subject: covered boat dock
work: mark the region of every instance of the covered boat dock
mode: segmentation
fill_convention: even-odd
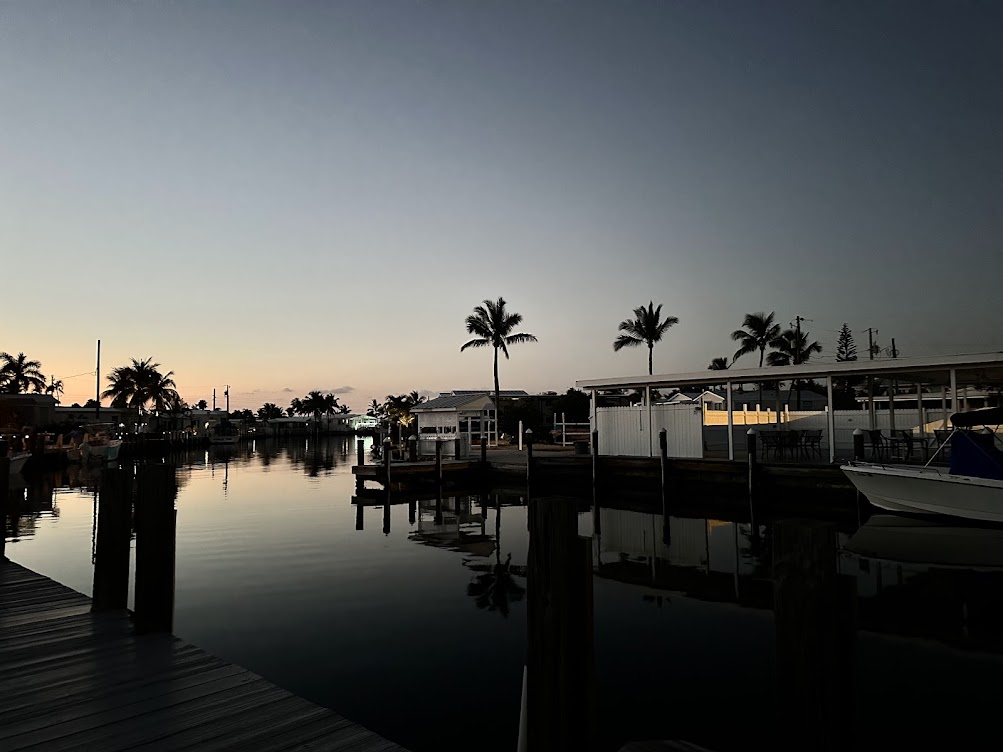
[[[969,388],[994,391],[998,400],[1003,382],[1003,352],[882,359],[845,362],[811,363],[785,366],[676,373],[577,380],[576,387],[591,393],[594,431],[598,398],[603,392],[642,391],[648,426],[648,435],[652,434],[652,395],[655,390],[670,389],[686,390],[713,384],[723,385],[725,392],[728,434],[728,459],[734,460],[736,452],[734,433],[735,420],[734,391],[736,386],[769,382],[824,381],[827,395],[826,424],[829,463],[836,461],[834,402],[834,388],[839,383],[861,385],[867,392],[866,413],[870,429],[876,429],[874,396],[876,385],[883,383],[899,396],[904,383],[916,397],[919,436],[925,436],[924,399],[928,402],[930,393],[939,391],[942,408],[940,412],[943,429],[948,427],[949,415],[967,409],[966,395]],[[888,404],[891,427],[895,431],[895,399]],[[778,405],[776,421],[780,424],[781,412]]]

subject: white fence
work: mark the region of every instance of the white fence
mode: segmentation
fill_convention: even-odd
[[[634,406],[599,408],[595,412],[594,427],[599,433],[599,454],[618,456],[659,456],[658,433],[663,428],[667,430],[668,455],[672,457],[703,457],[703,442],[702,438],[703,420],[701,410],[690,405],[655,405],[650,408],[651,423],[649,427],[648,409],[642,405]]]

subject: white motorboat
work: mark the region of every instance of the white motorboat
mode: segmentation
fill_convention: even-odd
[[[995,433],[981,433],[958,429],[1003,422],[1003,407],[952,415],[953,432],[950,439],[951,465],[950,469],[927,465],[922,467],[855,462],[841,468],[852,483],[875,507],[897,512],[944,515],[1003,523],[1003,454],[994,445]]]
[[[100,462],[113,462],[117,461],[123,440],[111,438],[103,434],[97,434],[93,436],[85,436],[84,440],[80,445],[81,457],[89,461]]]
[[[227,420],[225,420],[213,428],[209,436],[209,442],[213,445],[235,445],[240,439],[239,430],[237,426]]]

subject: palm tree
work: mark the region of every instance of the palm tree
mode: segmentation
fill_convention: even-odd
[[[775,312],[757,312],[745,315],[742,329],[736,330],[730,335],[732,339],[739,342],[740,346],[732,358],[736,360],[743,355],[757,351],[760,353],[759,366],[762,369],[766,350],[780,334],[781,329],[780,325],[774,322]],[[759,402],[762,403],[763,395],[763,382],[759,382]]]
[[[0,388],[4,393],[13,394],[26,393],[30,387],[37,393],[44,391],[46,387],[44,376],[41,372],[41,362],[34,360],[28,360],[23,352],[13,356],[5,352],[0,352]]]
[[[807,331],[799,333],[793,329],[787,329],[774,339],[771,345],[775,350],[767,356],[767,363],[771,366],[782,366],[803,364],[808,362],[812,354],[822,353],[822,347],[818,341],[808,342],[809,335]],[[801,380],[794,380],[790,386],[796,390],[797,396],[797,409],[800,410],[801,404],[801,391],[804,384]]]
[[[539,341],[533,334],[512,332],[524,319],[520,313],[509,313],[506,309],[506,301],[500,296],[496,301],[484,300],[482,305],[475,307],[473,314],[468,316],[465,321],[467,332],[477,336],[460,347],[461,352],[472,347],[476,348],[490,346],[494,348],[494,388],[496,419],[496,426],[499,417],[500,405],[500,390],[498,372],[498,354],[499,348],[509,360],[508,346],[519,343]]]
[[[419,395],[418,391],[413,391],[405,395],[388,395],[385,402],[381,407],[380,415],[385,416],[389,421],[391,427],[398,426],[398,440],[400,437],[400,431],[414,422],[414,416],[411,412],[412,408],[427,401],[427,397]]]
[[[283,410],[273,403],[267,402],[257,411],[258,418],[265,421],[281,417],[283,416]]]
[[[64,392],[64,385],[62,380],[57,380],[52,376],[50,376],[50,383],[45,388],[45,393],[53,396],[58,404],[59,398]]]
[[[322,415],[332,415],[336,413],[340,406],[337,397],[332,393],[325,394],[317,390],[313,390],[302,400],[293,399],[293,403],[298,403],[296,410],[303,415],[313,415],[315,422],[315,431],[319,433],[320,427],[320,419]]]
[[[729,361],[727,357],[714,357],[708,365],[708,370],[727,370],[729,367]]]
[[[108,377],[109,388],[102,392],[101,398],[111,398],[113,407],[129,407],[144,410],[149,402],[156,411],[165,411],[169,402],[177,398],[176,385],[172,378],[173,370],[161,375],[159,370],[160,364],[152,362],[152,357],[141,361],[133,358],[130,365],[115,368]]]
[[[206,400],[202,399],[196,403],[195,408],[203,411],[208,408],[208,404]]]
[[[634,309],[634,319],[623,320],[618,326],[618,330],[625,333],[619,335],[613,344],[614,351],[618,351],[625,347],[633,347],[646,344],[649,350],[648,358],[649,376],[653,373],[653,345],[660,341],[664,333],[672,326],[678,323],[678,317],[669,316],[662,320],[661,315],[662,304],[655,308],[650,300],[648,308],[642,306]]]

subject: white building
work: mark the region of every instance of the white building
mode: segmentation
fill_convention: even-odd
[[[468,447],[478,443],[483,435],[490,444],[498,445],[497,413],[496,407],[490,395],[482,392],[463,392],[446,394],[411,408],[411,412],[415,419],[414,429],[421,440],[441,440],[461,437],[465,439]]]
[[[373,416],[365,415],[350,414],[345,416],[348,420],[348,427],[354,432],[369,430],[374,430],[378,428],[380,424],[379,419]]]

